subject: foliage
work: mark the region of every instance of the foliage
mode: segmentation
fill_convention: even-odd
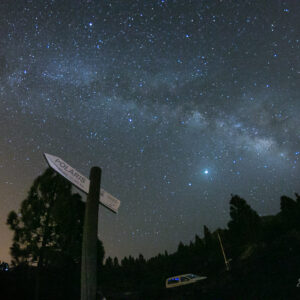
[[[299,292],[296,286],[299,276],[298,272],[300,266],[300,197],[296,193],[296,200],[285,196],[281,196],[281,211],[276,215],[260,217],[245,200],[236,195],[232,195],[230,202],[230,219],[228,223],[228,229],[218,229],[213,232],[206,226],[203,227],[202,239],[197,233],[194,240],[187,245],[180,242],[175,253],[169,254],[168,251],[146,260],[141,253],[137,258],[131,256],[125,257],[119,262],[118,258],[107,258],[103,268],[99,268],[99,284],[101,289],[109,299],[234,299],[262,299],[297,299]],[[208,276],[208,279],[197,285],[190,286],[186,289],[165,289],[165,278],[185,273],[191,273]],[[224,260],[220,246],[219,235],[228,260],[230,258],[230,271],[226,271]],[[10,218],[10,224],[16,229],[20,227],[20,220],[12,214]]]
[[[72,193],[72,185],[61,176],[57,174],[48,168],[44,173],[36,178],[33,183],[25,200],[21,204],[21,209],[17,212],[13,211],[8,214],[7,223],[10,229],[14,232],[13,239],[13,243],[11,247],[11,254],[13,258],[12,264],[18,268],[25,278],[24,281],[28,277],[27,273],[36,272],[36,283],[37,295],[45,293],[50,297],[49,291],[41,290],[40,282],[47,282],[47,286],[57,291],[57,295],[52,295],[52,299],[66,298],[64,294],[67,290],[67,297],[79,295],[81,255],[83,224],[85,205],[81,200],[81,195]],[[103,263],[104,249],[102,244],[99,240],[97,244],[98,250],[98,260],[99,266]],[[34,268],[28,269],[30,266],[39,268]]]
[[[194,240],[188,246],[180,242],[176,252],[172,254],[164,253],[146,260],[140,257],[136,259],[130,256],[123,258],[121,265],[113,264],[112,258],[107,259],[104,267],[105,277],[100,282],[106,295],[118,298],[126,295],[131,295],[132,299],[170,299],[180,299],[184,298],[195,299],[211,299],[217,298],[224,299],[232,299],[232,294],[238,299],[283,299],[287,295],[294,295],[298,273],[290,268],[292,260],[295,266],[300,266],[300,211],[300,197],[296,194],[296,201],[285,196],[281,197],[281,211],[278,215],[260,217],[247,203],[243,198],[233,194],[230,203],[230,219],[228,223],[228,229],[221,229],[211,232],[206,225],[203,229],[203,239],[196,235]],[[164,286],[166,278],[185,273],[192,273],[208,276],[208,280],[204,281],[200,288],[196,286],[188,290],[189,295],[179,289],[174,292],[166,290]],[[218,237],[219,232],[227,257],[230,261],[231,270],[227,273]],[[285,292],[281,292],[281,284],[285,286]],[[272,281],[276,282],[274,287]]]
[[[245,243],[245,244],[257,241],[259,239],[261,232],[261,220],[257,213],[247,204],[245,200],[234,194],[231,199],[230,204],[230,213],[231,219],[228,224],[228,227],[233,240],[240,243]]]
[[[7,219],[7,223],[12,231],[14,231],[13,244],[11,248],[11,252],[15,265],[24,262],[32,265],[37,263],[42,255],[42,266],[61,264],[66,259],[75,262],[79,262],[81,254],[82,226],[84,211],[84,205],[79,194],[72,194],[70,183],[60,176],[54,173],[51,169],[47,169],[44,173],[35,180],[28,194],[27,198],[23,201],[19,212],[11,211]]]

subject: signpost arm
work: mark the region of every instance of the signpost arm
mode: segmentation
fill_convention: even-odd
[[[98,206],[100,191],[101,173],[101,169],[98,167],[93,167],[90,172],[90,182],[89,191],[86,204],[83,234],[82,249],[81,276],[81,300],[96,300],[97,286],[97,242],[98,220]]]

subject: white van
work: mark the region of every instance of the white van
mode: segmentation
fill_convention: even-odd
[[[184,285],[195,283],[199,281],[203,280],[207,278],[206,276],[201,276],[193,274],[182,274],[184,275],[173,276],[175,277],[170,277],[166,279],[166,288],[171,288]]]

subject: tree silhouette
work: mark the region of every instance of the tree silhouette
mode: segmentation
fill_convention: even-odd
[[[284,224],[284,229],[287,230],[294,228],[300,229],[300,221],[299,217],[300,213],[300,198],[298,194],[294,194],[296,195],[296,201],[286,196],[282,196],[280,200],[280,204],[281,210],[280,215]]]
[[[260,238],[261,226],[261,220],[259,216],[246,202],[246,201],[237,195],[233,195],[230,202],[230,213],[231,219],[228,224],[228,227],[231,233],[233,239],[239,242],[246,243],[255,241]]]
[[[71,189],[71,184],[48,168],[44,173],[35,180],[30,190],[26,199],[22,202],[20,211],[17,213],[14,211],[10,212],[6,222],[14,232],[13,241],[11,252],[15,264],[26,261],[29,264],[35,265],[37,263],[43,266],[60,263],[65,259],[70,259],[75,262],[79,262],[81,254],[82,227],[84,212],[84,205],[79,194],[72,194]]]
[[[106,259],[105,266],[105,267],[109,269],[110,271],[113,267],[113,261],[111,257],[109,257]]]
[[[212,247],[213,239],[212,235],[209,229],[205,224],[203,228],[204,234],[204,239],[205,247],[208,249]]]
[[[195,234],[195,239],[186,245],[180,241],[175,252],[170,254],[166,251],[146,260],[141,253],[136,259],[130,255],[119,262],[117,258],[107,257],[104,268],[99,269],[99,284],[105,295],[113,299],[123,299],[128,296],[137,299],[213,299],[221,298],[232,299],[232,295],[239,299],[244,299],[246,294],[250,296],[246,299],[297,299],[298,291],[295,287],[300,265],[300,196],[296,193],[296,201],[286,196],[281,197],[281,210],[279,214],[261,217],[240,197],[234,194],[230,201],[230,220],[228,224],[228,229],[218,229],[212,232],[207,226],[203,226],[203,239]],[[67,239],[72,226],[67,230],[61,221],[65,216],[68,206],[67,201],[61,200],[67,204],[62,208],[55,202],[43,206],[33,201],[27,203],[27,210],[23,208],[17,213],[12,211],[7,221],[17,236],[11,250],[18,254],[15,259],[33,264],[39,260],[33,260],[33,248],[27,238],[34,238],[35,234],[27,235],[25,245],[21,243],[24,234],[24,222],[35,228],[47,223],[50,231],[61,236],[61,240],[50,234],[44,249],[43,265],[48,268],[54,264],[54,258],[61,262],[60,256],[65,258],[70,256],[73,261],[77,261],[81,257],[71,255],[71,249],[67,250],[64,254],[54,251],[59,246],[66,245],[63,236]],[[209,280],[201,281],[200,285],[190,285],[183,289],[168,290],[165,286],[166,278],[184,273],[191,273],[208,276]],[[232,258],[230,272],[225,272],[224,261],[218,233],[222,239],[222,243],[227,259]],[[45,299],[75,299],[79,297],[71,297],[68,289],[68,293],[61,297],[57,292]],[[40,217],[35,219],[33,214],[25,213],[34,209],[39,212]],[[38,246],[42,246],[42,234]],[[24,282],[22,277],[17,283]],[[65,272],[61,276],[65,280]],[[44,210],[50,212],[42,214]],[[27,278],[27,285],[31,281]],[[56,226],[52,225],[54,219]],[[53,186],[48,188],[52,191]],[[31,197],[35,194],[29,193]]]
[[[79,270],[81,256],[82,236],[85,205],[81,200],[80,194],[72,194],[72,185],[60,175],[48,168],[44,173],[36,178],[30,190],[26,199],[22,202],[20,210],[17,212],[13,211],[8,214],[7,223],[10,229],[14,231],[13,242],[11,249],[11,254],[13,258],[13,264],[17,265],[24,263],[37,267],[36,299],[38,297],[39,291],[40,281],[42,274],[54,268],[64,270],[55,277],[61,276],[61,280],[67,280],[68,274],[73,278],[72,270]],[[98,251],[99,263],[102,263],[104,255],[104,250],[101,242],[98,242]]]
[[[114,268],[118,268],[119,266],[119,262],[117,257],[115,257],[113,261],[113,264]]]

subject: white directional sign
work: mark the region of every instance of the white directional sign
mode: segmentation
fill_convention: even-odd
[[[119,200],[104,190],[102,189],[100,189],[100,203],[105,206],[111,210],[116,213],[118,212],[118,209],[120,205],[120,200]]]
[[[84,192],[88,194],[90,182],[89,179],[84,176],[58,157],[45,153],[45,157],[47,161],[51,168],[52,168],[59,173],[73,184]]]
[[[45,153],[44,155],[50,167],[67,179],[78,188],[87,194],[88,194],[89,190],[90,180],[77,171],[61,159],[61,158]],[[114,212],[117,213],[120,205],[120,200],[114,197],[103,189],[101,189],[100,192],[100,200],[99,198],[100,203]]]

